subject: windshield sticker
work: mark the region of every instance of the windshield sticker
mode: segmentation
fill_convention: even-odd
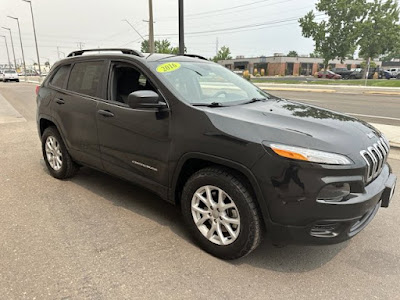
[[[175,71],[181,67],[180,63],[174,62],[169,62],[171,63],[166,63],[162,64],[157,67],[157,72],[162,73],[170,72]]]

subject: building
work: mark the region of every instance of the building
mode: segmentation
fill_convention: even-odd
[[[303,75],[307,76],[312,75],[319,71],[323,68],[323,59],[321,58],[301,57],[303,56],[295,57],[288,57],[281,54],[277,53],[273,56],[267,57],[264,56],[255,58],[240,58],[218,61],[218,63],[232,70],[248,70],[252,75],[255,68],[259,73],[261,69],[265,69],[265,75],[271,76],[282,75],[280,76],[289,75],[295,75],[293,76]],[[336,59],[329,62],[329,68],[345,68],[349,69],[360,68],[363,60],[359,59],[349,59],[342,62]],[[379,61],[374,62],[379,66],[383,63]]]
[[[389,62],[384,62],[382,63],[382,67],[384,70],[388,70],[394,68],[400,68],[400,61],[387,61]]]

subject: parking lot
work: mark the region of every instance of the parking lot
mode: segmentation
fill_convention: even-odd
[[[186,231],[179,209],[161,200],[149,191],[115,178],[84,167],[75,178],[61,182],[49,175],[42,158],[35,118],[35,85],[27,83],[0,83],[0,97],[3,104],[0,108],[0,293],[0,299],[126,299],[143,298],[176,299],[188,298],[205,299],[399,299],[400,265],[400,229],[399,225],[400,203],[400,188],[396,193],[389,208],[380,210],[370,225],[352,240],[341,244],[329,246],[288,246],[281,248],[272,246],[268,238],[249,256],[235,261],[222,261],[211,256],[198,248]],[[400,151],[393,149],[389,161],[396,175],[400,175]],[[335,97],[334,95],[320,94],[320,103],[326,97]],[[352,102],[352,112],[357,113],[356,103]]]

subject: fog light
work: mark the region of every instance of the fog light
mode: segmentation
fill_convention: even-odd
[[[326,186],[322,188],[317,198],[317,201],[330,202],[339,202],[345,199],[350,193],[350,185],[347,183],[335,183],[327,185]]]

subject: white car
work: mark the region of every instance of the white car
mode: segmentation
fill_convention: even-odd
[[[19,82],[19,77],[18,73],[14,70],[4,70],[3,73],[3,82],[12,81],[14,81]]]

